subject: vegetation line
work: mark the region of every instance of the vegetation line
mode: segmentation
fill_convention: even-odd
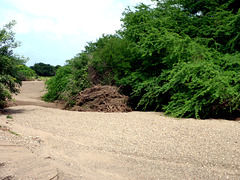
[[[103,35],[95,42],[88,42],[84,50],[71,59],[66,61],[66,66],[58,67],[55,74],[46,83],[47,92],[43,99],[47,101],[53,101],[57,100],[64,101],[73,106],[76,104],[74,97],[86,88],[98,85],[113,85],[118,86],[121,93],[129,97],[129,105],[134,109],[163,111],[171,116],[180,117],[208,118],[212,117],[233,118],[239,115],[240,103],[240,26],[240,11],[236,0],[226,1],[196,0],[191,1],[185,0],[168,0],[162,1],[154,0],[155,6],[140,4],[131,9],[127,8],[123,13],[122,28],[112,35]],[[0,107],[5,107],[7,99],[11,99],[11,93],[18,93],[18,87],[21,83],[17,66],[24,64],[25,60],[15,57],[11,49],[17,46],[10,28],[15,24],[12,22],[0,30],[0,65],[0,98]]]

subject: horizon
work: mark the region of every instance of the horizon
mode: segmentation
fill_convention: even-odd
[[[131,0],[127,1],[117,0],[105,0],[104,3],[96,0],[90,1],[64,0],[59,1],[55,0],[38,0],[34,1],[28,0],[2,0],[0,3],[0,23],[1,27],[13,20],[16,20],[17,24],[13,28],[16,40],[21,42],[21,46],[15,49],[14,52],[19,55],[31,59],[25,64],[29,67],[41,62],[46,64],[50,64],[54,66],[59,65],[64,66],[67,60],[72,59],[77,54],[83,51],[88,42],[94,42],[104,34],[114,34],[117,30],[121,29],[121,22],[122,14],[127,7],[133,7],[140,3],[149,4],[154,3],[150,0]]]

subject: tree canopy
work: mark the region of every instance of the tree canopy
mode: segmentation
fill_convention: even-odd
[[[56,70],[60,67],[59,65],[55,67],[49,64],[41,63],[37,63],[32,66],[30,68],[34,70],[38,76],[54,76],[56,72]]]
[[[227,1],[223,0],[214,1],[208,0],[195,0],[191,1],[183,0],[153,0],[156,4],[153,6],[142,4],[137,5],[134,9],[127,8],[123,13],[122,24],[122,28],[113,35],[104,35],[95,42],[90,42],[86,45],[85,50],[80,53],[72,59],[68,61],[66,67],[59,69],[55,77],[47,83],[47,88],[51,93],[55,88],[54,83],[59,82],[57,87],[61,87],[61,91],[58,91],[59,96],[52,96],[47,93],[48,100],[55,100],[70,94],[73,95],[84,88],[98,84],[103,84],[116,85],[120,87],[122,92],[130,97],[130,105],[134,108],[140,110],[164,110],[167,114],[179,117],[188,117],[203,118],[223,116],[230,118],[240,111],[240,77],[239,73],[240,63],[240,15],[239,6],[236,0]],[[65,84],[61,83],[58,79],[63,72],[67,74]],[[72,88],[78,91],[71,91]]]
[[[7,104],[7,101],[11,99],[12,95],[12,93],[17,93],[19,92],[19,88],[18,88],[21,84],[21,80],[20,76],[18,72],[18,65],[23,65],[26,61],[25,57],[20,57],[14,54],[13,50],[21,44],[15,41],[15,35],[12,30],[12,28],[16,23],[17,22],[13,21],[8,24],[7,24],[2,28],[0,30],[0,109],[4,108]]]

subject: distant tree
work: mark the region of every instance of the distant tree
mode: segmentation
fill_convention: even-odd
[[[56,65],[58,66],[55,66],[55,71],[56,71],[60,68],[62,67],[60,65]]]
[[[37,75],[35,71],[29,67],[25,65],[18,65],[20,79],[23,81],[33,80]]]
[[[40,63],[36,63],[35,65],[34,63],[34,66],[29,67],[34,70],[37,74],[37,75],[42,76],[54,76],[56,71],[54,66],[53,66],[49,64]]]

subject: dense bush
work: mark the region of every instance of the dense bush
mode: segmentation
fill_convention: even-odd
[[[131,52],[127,48],[128,42],[116,36],[108,35],[104,35],[95,43],[90,42],[86,47],[86,50],[67,61],[67,65],[62,68],[56,72],[56,76],[52,77],[46,84],[46,87],[48,91],[44,97],[45,100],[49,101],[60,100],[58,99],[69,101],[72,97],[76,95],[81,91],[88,87],[99,84],[105,85],[107,84],[112,85],[116,83],[120,78],[125,76],[127,72],[131,73],[130,72],[131,65],[125,60],[131,56]],[[66,73],[66,69],[68,70]]]
[[[69,78],[71,74],[71,68],[69,66],[65,66],[63,67],[58,69],[55,76],[51,78],[47,81],[46,82],[46,87],[48,91],[43,97],[44,100],[47,101],[53,101],[61,98],[61,95],[64,91],[69,81]]]
[[[193,117],[197,118],[220,117],[232,117],[235,113],[240,111],[240,78],[239,74],[240,66],[240,31],[239,27],[240,21],[240,12],[235,6],[237,1],[222,1],[214,2],[210,0],[195,0],[191,1],[183,0],[171,0],[159,1],[155,0],[155,6],[150,6],[143,4],[138,5],[132,11],[129,7],[123,14],[122,23],[122,28],[114,35],[104,35],[95,42],[88,43],[85,50],[69,61],[67,65],[71,70],[68,75],[69,79],[56,94],[68,96],[73,96],[78,92],[89,86],[100,84],[105,85],[115,85],[119,86],[124,94],[130,96],[130,104],[133,108],[141,110],[163,110],[168,114],[178,117]],[[62,78],[57,76],[48,82],[47,89],[51,92],[50,84],[53,84]],[[53,93],[52,100],[60,99],[60,96],[55,97]]]
[[[18,66],[19,78],[23,81],[34,80],[37,76],[36,72],[30,68],[25,65],[18,65],[17,68]]]
[[[179,117],[190,117],[201,118],[221,116],[230,117],[240,109],[239,80],[239,65],[240,61],[239,54],[239,31],[238,27],[240,14],[229,9],[232,2],[226,2],[220,5],[212,4],[212,11],[207,11],[203,13],[201,7],[195,12],[191,14],[187,9],[189,4],[200,3],[181,0],[179,1],[170,0],[162,2],[158,1],[156,9],[142,4],[137,7],[134,12],[128,9],[125,13],[122,35],[131,40],[132,46],[140,50],[144,59],[139,59],[142,67],[138,69],[129,76],[125,78],[132,87],[133,92],[132,95],[139,101],[137,108],[148,110],[163,110],[168,114]],[[206,4],[206,1],[201,2]]]
[[[191,62],[181,62],[177,64],[170,70],[168,70],[159,76],[143,82],[139,84],[135,91],[135,95],[143,94],[138,106],[143,106],[144,109],[151,109],[153,104],[156,109],[161,109],[165,110],[167,114],[178,117],[193,117],[200,118],[224,116],[225,117],[232,117],[235,110],[239,110],[240,102],[239,100],[240,96],[240,76],[238,72],[239,67],[234,69],[223,70],[221,66],[215,64],[211,61],[195,61]]]
[[[87,62],[88,57],[80,54],[76,56],[71,60],[69,60],[65,66],[61,67],[57,70],[56,75],[46,82],[46,89],[49,91],[42,98],[46,101],[51,101],[60,100],[69,102],[72,98],[75,95],[86,88],[89,87],[89,83],[87,69]]]
[[[49,64],[41,63],[35,63],[37,64],[33,64],[35,65],[30,67],[30,68],[35,71],[38,76],[54,76],[56,72],[56,69],[60,67],[58,66],[55,67]]]
[[[131,63],[132,56],[131,51],[127,48],[129,44],[129,42],[125,39],[123,39],[117,36],[109,35],[104,35],[94,44],[95,48],[95,49],[93,53],[91,53],[92,57],[89,61],[89,68],[88,66],[89,71],[93,70],[92,73],[93,73],[91,77],[93,78],[90,80],[96,84],[109,85],[113,85],[118,82],[118,80],[130,74],[132,67],[135,67]],[[91,42],[88,46],[92,46]],[[88,54],[91,52],[84,52]]]
[[[7,104],[7,103],[12,97],[12,93],[18,93],[19,91],[19,87],[21,84],[21,80],[19,76],[18,67],[18,65],[22,64],[25,62],[24,58],[21,58],[17,56],[13,53],[13,49],[19,46],[19,43],[15,42],[14,34],[11,29],[15,25],[15,21],[13,21],[1,28],[0,31],[0,109],[4,108]]]

